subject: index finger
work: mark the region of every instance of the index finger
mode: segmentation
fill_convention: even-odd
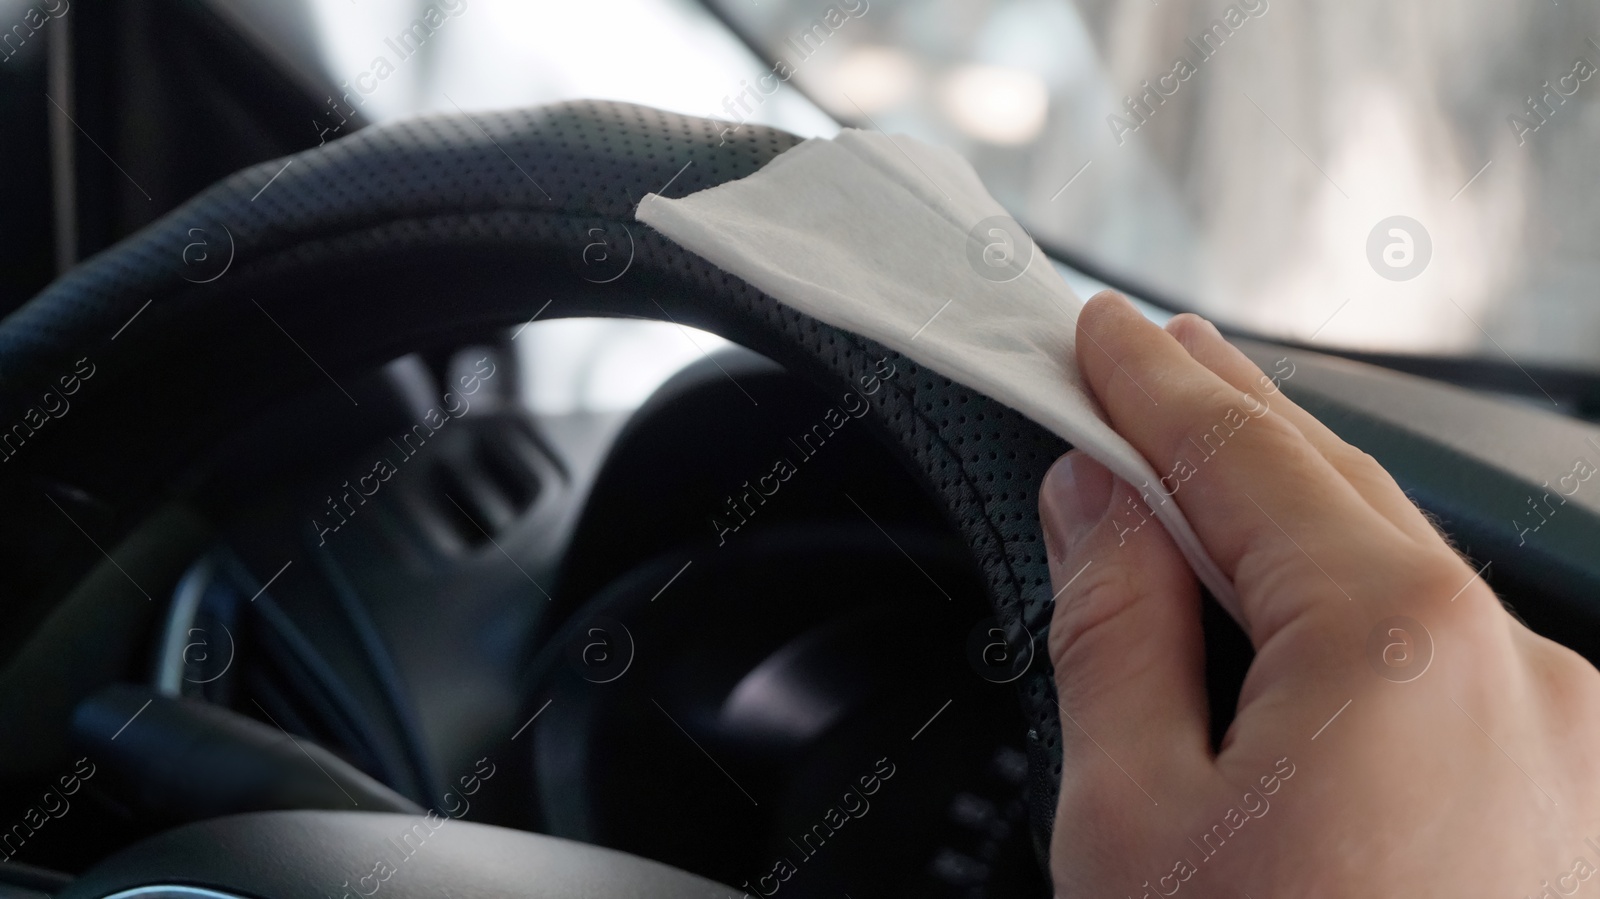
[[[1260,391],[1241,391],[1196,361],[1175,338],[1137,312],[1126,300],[1107,290],[1089,300],[1078,318],[1077,356],[1085,380],[1107,413],[1114,428],[1134,445],[1161,477],[1144,496],[1149,503],[1177,502],[1214,560],[1237,587],[1247,626],[1257,642],[1298,610],[1293,602],[1262,608],[1261,588],[1285,575],[1308,587],[1293,593],[1307,601],[1323,598],[1349,600],[1370,564],[1374,541],[1404,539],[1285,417],[1274,413]]]

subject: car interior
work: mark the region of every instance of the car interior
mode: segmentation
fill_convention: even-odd
[[[1050,897],[1047,848],[1062,765],[1058,714],[1045,646],[1053,600],[1037,512],[1039,480],[1068,445],[1022,414],[895,351],[791,309],[635,220],[645,194],[680,197],[751,175],[804,140],[850,127],[913,134],[961,152],[1075,292],[1120,288],[1154,320],[1203,311],[1307,409],[1385,466],[1532,629],[1600,661],[1600,495],[1565,486],[1600,459],[1600,322],[1593,315],[1592,117],[1527,93],[1586,53],[1591,10],[1467,6],[1460,33],[1369,32],[1383,8],[1086,0],[633,1],[587,7],[511,0],[19,0],[0,4],[0,196],[0,602],[0,897],[552,896]],[[1208,601],[1205,648],[1214,740],[1226,730],[1252,648],[1232,618]],[[1263,84],[1300,46],[1347,52],[1348,69]],[[1513,32],[1520,48],[1458,64]]]

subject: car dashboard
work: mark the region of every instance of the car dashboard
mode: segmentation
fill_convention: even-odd
[[[416,809],[622,849],[765,895],[830,895],[844,883],[870,895],[915,882],[924,896],[1045,896],[1028,831],[1026,731],[1011,684],[1036,662],[1028,639],[998,626],[955,528],[863,416],[881,382],[833,398],[742,347],[723,345],[670,375],[636,409],[546,414],[526,403],[526,374],[509,334],[479,344],[396,359],[343,390],[334,385],[261,412],[191,466],[181,491],[189,513],[207,521],[174,583],[143,582],[160,614],[116,637],[149,674],[143,686],[103,690],[76,710],[69,739],[88,767],[69,819],[13,848],[16,862],[71,872],[160,829],[235,812],[281,807],[369,809],[375,800],[329,776],[339,791],[242,790],[251,776],[201,756],[183,708],[197,702],[281,734],[327,768],[343,763]],[[115,725],[147,715],[138,740]],[[887,359],[877,377],[898,375]]]

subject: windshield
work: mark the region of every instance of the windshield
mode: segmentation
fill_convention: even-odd
[[[1600,113],[1588,95],[1600,90],[1600,19],[1592,4],[1540,2],[1290,3],[1279,0],[1079,0],[800,0],[791,3],[711,2],[831,115],[850,125],[905,133],[955,147],[971,161],[993,194],[1040,239],[1154,295],[1255,333],[1337,347],[1597,367],[1600,339],[1596,147],[1600,147]]]
[[[1600,303],[1594,300],[1600,217],[1592,214],[1600,117],[1587,95],[1600,89],[1600,15],[1586,5],[1549,2],[1381,5],[1370,0],[1318,5],[1252,0],[1225,3],[1157,0],[707,0],[615,0],[597,4],[472,0],[435,3],[365,0],[232,0],[215,4],[314,81],[372,85],[361,111],[371,121],[585,98],[619,99],[741,123],[772,124],[805,136],[830,136],[842,124],[906,134],[952,147],[971,161],[991,191],[1042,243],[1094,275],[1249,333],[1340,349],[1476,358],[1492,363],[1600,368]],[[444,22],[419,49],[394,41],[431,8]],[[1097,282],[1064,270],[1080,293]]]

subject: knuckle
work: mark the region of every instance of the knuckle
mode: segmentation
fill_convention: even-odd
[[[1109,638],[1110,625],[1132,605],[1135,594],[1125,569],[1118,565],[1104,565],[1084,571],[1077,583],[1058,599],[1048,635],[1049,656],[1059,676],[1063,671],[1075,670],[1074,663],[1080,655],[1093,654],[1097,646]]]
[[[1138,622],[1149,622],[1156,610],[1141,610],[1143,604],[1162,602],[1169,597],[1160,591],[1140,588],[1138,573],[1128,567],[1108,566],[1105,573],[1056,611],[1046,643],[1059,697],[1065,706],[1087,701],[1118,684],[1145,676],[1162,659],[1161,643],[1150,641]]]
[[[1467,567],[1446,547],[1440,546],[1438,550],[1418,553],[1395,553],[1392,560],[1378,568],[1378,573],[1391,583],[1390,593],[1406,604],[1428,609],[1469,615],[1479,603],[1466,600],[1478,582],[1472,580],[1473,570]]]
[[[1304,442],[1293,425],[1281,416],[1268,414],[1267,407],[1240,391],[1216,390],[1192,401],[1184,422],[1176,431],[1168,452],[1170,476],[1185,479],[1195,471],[1206,467],[1198,463],[1223,453],[1229,444],[1247,441],[1275,452],[1285,452]]]
[[[1484,658],[1497,647],[1508,647],[1506,629],[1509,619],[1492,590],[1449,548],[1441,545],[1437,552],[1425,552],[1416,557],[1407,556],[1403,564],[1376,566],[1381,576],[1389,585],[1389,593],[1394,599],[1389,610],[1415,615],[1435,636],[1456,645],[1470,646]]]
[[[1331,460],[1338,469],[1373,483],[1394,483],[1392,477],[1386,468],[1371,454],[1353,445],[1340,441],[1328,451],[1334,456]]]
[[[1591,710],[1600,706],[1600,672],[1586,659],[1573,650],[1545,639],[1542,644],[1546,650],[1543,670],[1546,692],[1558,712],[1588,715]]]

